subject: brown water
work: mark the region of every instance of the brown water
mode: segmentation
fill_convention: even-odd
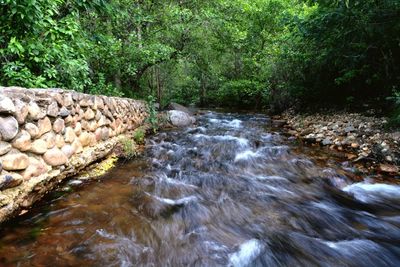
[[[351,164],[338,161],[329,154],[304,153],[302,149],[285,137],[266,128],[268,118],[258,115],[247,115],[208,113],[199,117],[198,127],[160,133],[148,140],[145,155],[139,159],[120,165],[98,180],[81,183],[75,179],[63,185],[41,202],[29,213],[3,226],[0,231],[0,266],[400,266],[400,186],[373,182],[373,177],[361,177],[362,181],[353,181],[359,175]]]

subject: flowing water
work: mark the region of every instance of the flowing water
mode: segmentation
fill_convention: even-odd
[[[197,127],[159,133],[147,141],[145,155],[139,159],[120,165],[99,180],[82,183],[75,179],[64,185],[21,218],[2,226],[0,240],[0,266],[400,266],[400,186],[376,182],[367,176],[355,182],[357,174],[349,163],[337,161],[328,154],[323,155],[327,160],[320,160],[283,136],[266,127],[269,118],[258,115],[223,114],[210,112],[199,117]]]

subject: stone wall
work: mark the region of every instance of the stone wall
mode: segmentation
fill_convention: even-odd
[[[72,91],[57,89],[29,89],[13,87],[0,87],[0,222],[22,210],[28,208],[50,190],[65,177],[73,175],[94,161],[106,156],[118,142],[118,136],[129,132],[142,125],[147,114],[144,102],[131,99],[89,95]]]

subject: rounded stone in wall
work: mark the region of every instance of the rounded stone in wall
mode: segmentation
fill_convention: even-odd
[[[44,161],[51,166],[59,166],[64,164],[67,163],[68,159],[66,155],[63,152],[63,151],[57,148],[51,148],[53,149],[49,149],[43,156]]]
[[[2,140],[6,141],[10,141],[11,140],[18,134],[19,126],[17,121],[14,117],[10,116],[6,117],[0,117],[0,132]]]
[[[35,138],[39,137],[40,133],[39,129],[35,124],[31,123],[27,123],[25,126],[25,130],[30,134],[33,139],[35,139]]]
[[[36,154],[44,154],[47,150],[47,142],[41,139],[39,139],[34,141],[33,141],[31,145],[30,151]]]
[[[11,114],[15,113],[16,109],[14,104],[10,98],[2,95],[0,95],[0,113],[7,114]]]
[[[2,161],[3,169],[6,170],[10,171],[19,170],[23,170],[27,168],[29,164],[29,159],[27,155],[22,153],[16,152],[10,152],[4,156],[0,158],[1,163]]]
[[[12,142],[12,146],[17,149],[21,151],[28,151],[31,147],[31,137],[29,133],[27,131],[23,130],[21,132],[17,134],[17,135]]]
[[[65,123],[63,119],[59,118],[58,118],[54,121],[53,126],[53,131],[56,133],[61,133],[65,128]]]
[[[0,142],[0,156],[1,156],[9,152],[12,148],[12,147],[9,143],[1,141]]]

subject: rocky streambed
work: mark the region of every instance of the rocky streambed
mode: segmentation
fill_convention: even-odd
[[[367,116],[356,113],[323,114],[303,115],[295,115],[290,113],[286,113],[281,116],[273,118],[272,124],[278,127],[284,127],[289,135],[297,138],[306,144],[313,146],[319,146],[326,147],[332,150],[344,152],[344,156],[350,161],[362,163],[366,170],[381,173],[389,174],[393,176],[399,176],[400,154],[400,132],[395,130],[388,130],[387,124],[389,119],[382,117]]]

